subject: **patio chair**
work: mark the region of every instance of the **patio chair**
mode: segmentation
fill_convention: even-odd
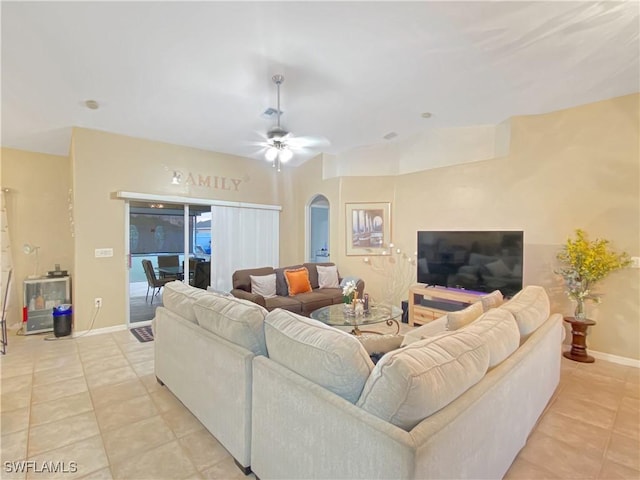
[[[146,296],[144,300],[148,301],[149,290],[152,289],[152,293],[151,304],[152,306],[154,297],[158,294],[163,286],[167,283],[175,280],[175,278],[165,278],[159,279],[156,277],[152,262],[146,259],[142,259],[142,263],[148,283],[148,287]]]
[[[158,267],[160,271],[160,278],[168,278],[171,280],[181,280],[183,276],[179,273],[173,274],[162,273],[161,269],[166,268],[175,268],[176,272],[179,269],[180,263],[178,255],[159,255],[157,258],[158,263]]]

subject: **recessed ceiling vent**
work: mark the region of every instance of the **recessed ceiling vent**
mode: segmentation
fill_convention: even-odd
[[[271,119],[272,118],[278,114],[278,110],[274,108],[269,107],[263,112],[262,117],[267,119]],[[279,112],[281,116],[283,115],[283,111],[281,109]]]
[[[390,132],[383,136],[384,139],[389,140],[390,140],[398,136],[399,135],[395,132]]]

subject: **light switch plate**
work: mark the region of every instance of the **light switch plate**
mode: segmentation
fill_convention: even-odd
[[[640,257],[631,257],[631,268],[640,268]]]
[[[97,248],[99,249],[95,249],[95,257],[97,258],[101,258],[112,257],[113,255],[113,248]]]

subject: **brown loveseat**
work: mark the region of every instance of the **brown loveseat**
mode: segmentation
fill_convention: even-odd
[[[233,289],[230,293],[235,297],[249,300],[262,306],[270,311],[276,308],[280,308],[307,316],[316,309],[333,304],[338,304],[343,301],[342,288],[319,288],[317,266],[333,266],[335,263],[306,263],[298,265],[278,268],[266,267],[252,269],[238,270],[232,276]],[[309,281],[313,291],[289,296],[284,271],[297,269],[305,266],[309,273]],[[268,299],[251,291],[251,276],[264,276],[276,273],[276,296]],[[362,296],[364,289],[364,280],[358,279],[356,283],[358,296]],[[340,275],[338,280],[342,281]]]

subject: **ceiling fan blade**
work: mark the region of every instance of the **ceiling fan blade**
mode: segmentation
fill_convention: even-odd
[[[327,138],[323,137],[315,136],[302,136],[298,137],[290,135],[286,143],[292,148],[299,148],[322,147],[326,147],[330,146],[330,142]]]
[[[251,146],[255,146],[267,148],[268,147],[272,145],[267,141],[248,141],[244,144]]]

